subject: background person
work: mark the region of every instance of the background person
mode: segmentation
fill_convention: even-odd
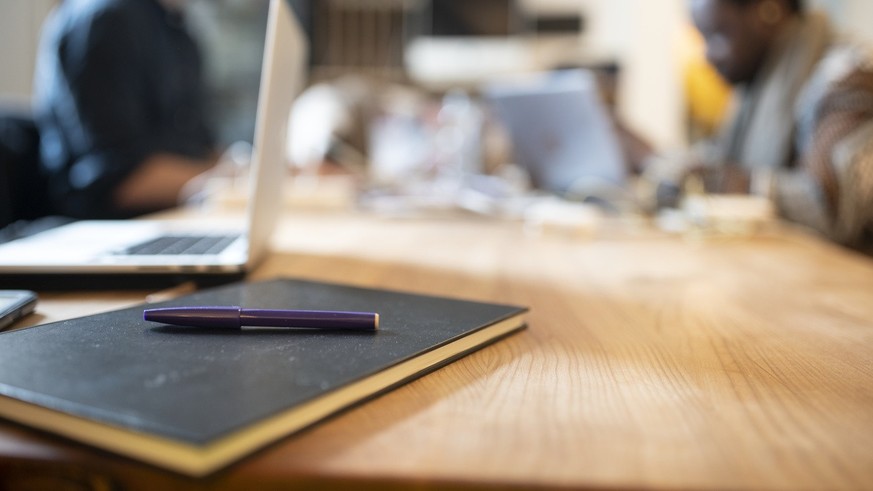
[[[40,136],[40,167],[47,181],[47,192],[52,212],[76,218],[124,218],[171,207],[178,203],[180,193],[187,182],[210,168],[214,162],[214,138],[206,122],[200,53],[196,44],[185,28],[181,12],[182,0],[64,0],[45,22],[37,64],[34,112]]]
[[[847,245],[866,248],[873,245],[873,58],[867,48],[841,40],[823,15],[808,12],[800,0],[689,0],[693,21],[705,39],[707,59],[734,89],[733,111],[717,138],[697,151],[692,162],[699,165],[710,190],[724,192],[748,192],[752,187],[770,195],[783,218],[809,226],[836,241]],[[664,177],[663,166],[653,165],[646,173],[659,179]],[[688,166],[673,174],[674,178],[689,171]]]

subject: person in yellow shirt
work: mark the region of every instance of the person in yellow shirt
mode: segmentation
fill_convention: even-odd
[[[683,78],[683,91],[687,108],[688,137],[691,142],[714,136],[726,115],[731,95],[731,88],[720,76],[714,68],[706,59],[704,41],[698,32],[689,23],[682,40]]]

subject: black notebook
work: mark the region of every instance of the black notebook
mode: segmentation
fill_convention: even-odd
[[[418,377],[524,327],[524,308],[520,307],[288,279],[225,286],[148,307],[180,305],[240,305],[251,308],[371,311],[380,313],[380,330],[369,333],[294,331],[283,330],[222,331],[154,324],[142,321],[143,306],[59,322],[0,334],[0,416],[188,475],[205,475],[275,440],[306,427],[334,413]]]

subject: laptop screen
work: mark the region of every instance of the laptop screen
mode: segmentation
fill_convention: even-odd
[[[515,162],[529,173],[534,184],[542,189],[577,199],[596,198],[618,191],[625,184],[626,173],[621,149],[607,112],[600,100],[596,79],[592,73],[584,70],[569,70],[550,73],[535,74],[495,83],[486,89],[486,96],[511,137]]]

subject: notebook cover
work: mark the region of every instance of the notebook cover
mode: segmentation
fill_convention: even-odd
[[[180,305],[240,305],[250,308],[287,308],[325,310],[374,311],[380,313],[380,330],[374,333],[271,331],[224,331],[160,325],[141,320],[144,305],[0,334],[0,416],[19,420],[3,401],[22,401],[64,415],[146,435],[202,450],[263,420],[271,418],[420,357],[437,355],[442,361],[424,369],[416,369],[387,385],[355,395],[352,404],[434,369],[493,340],[484,330],[509,319],[508,328],[494,334],[494,339],[524,327],[520,307],[289,279],[222,286],[150,307]],[[196,462],[177,471],[195,473],[210,471]],[[474,346],[462,347],[465,338],[482,337]],[[41,420],[24,422],[41,427]]]

